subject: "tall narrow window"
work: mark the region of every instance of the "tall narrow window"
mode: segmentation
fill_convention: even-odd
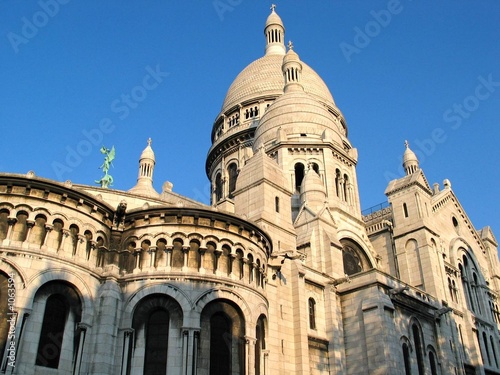
[[[4,240],[6,238],[8,231],[9,224],[8,223],[9,211],[5,209],[1,209],[3,210],[0,210],[0,240]]]
[[[38,348],[37,352],[36,365],[51,368],[58,368],[63,341],[64,330],[69,311],[68,305],[66,300],[62,295],[54,294],[47,299],[46,304]]]
[[[229,198],[233,198],[233,194],[236,188],[237,172],[237,167],[236,163],[232,163],[228,166],[229,186]]]
[[[349,190],[350,184],[349,179],[347,174],[344,174],[344,184],[343,188],[344,192],[344,201],[349,202]]]
[[[144,366],[144,375],[161,375],[166,374],[167,366],[168,331],[169,329],[169,313],[161,308],[152,312],[149,316],[146,328],[146,344]]]
[[[437,375],[437,369],[435,357],[433,352],[431,350],[429,353],[429,362],[431,370],[431,374],[433,375]]]
[[[409,215],[408,216],[408,211],[406,203],[403,203],[403,208],[404,216],[406,219]]]
[[[304,175],[304,165],[300,163],[296,163],[294,168],[295,172],[295,187],[296,193],[300,193],[300,189],[301,185]]]
[[[265,373],[263,366],[262,351],[266,349],[265,338],[265,316],[260,316],[257,322],[256,329],[256,333],[255,338],[256,336],[255,353],[255,375],[260,375]]]
[[[490,335],[491,350],[492,350],[493,355],[495,363],[495,365],[498,369],[498,360],[495,345],[494,341],[493,336]]]
[[[405,375],[411,375],[411,370],[410,357],[409,348],[407,344],[405,343],[403,343],[402,347],[403,351],[403,355],[405,370]]]
[[[412,328],[412,330],[414,342],[415,351],[416,351],[418,370],[419,375],[424,375],[425,373],[424,361],[423,354],[422,343],[420,335],[420,331],[417,325],[413,323]]]
[[[340,194],[341,188],[340,184],[341,182],[341,177],[340,170],[338,169],[336,169],[335,180],[336,196],[340,198]]]
[[[222,199],[222,189],[223,191],[222,182],[222,177],[220,173],[219,172],[216,176],[215,181],[215,196],[216,202],[217,202]]]
[[[488,364],[489,365],[491,366],[491,358],[488,346],[488,342],[487,337],[485,332],[482,333],[484,348],[487,356]]]
[[[309,314],[309,325],[310,329],[316,329],[315,316],[316,310],[315,312],[316,304],[313,298],[309,298],[308,302]]]
[[[480,286],[479,287],[479,282],[477,274],[474,271],[473,274],[473,280],[474,282],[472,286],[472,290],[475,297],[479,313],[482,313],[481,304],[479,299],[479,295],[478,290]]]
[[[275,209],[276,213],[279,213],[280,211],[279,197],[276,196],[275,199]]]
[[[223,312],[216,312],[210,319],[210,374],[230,375],[231,371],[231,349],[232,345],[231,322],[229,318]]]

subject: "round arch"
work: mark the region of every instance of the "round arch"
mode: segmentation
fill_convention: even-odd
[[[176,286],[169,284],[157,284],[151,285],[144,286],[139,289],[125,302],[122,320],[122,327],[128,328],[132,326],[133,313],[138,303],[144,298],[153,294],[165,295],[174,299],[180,305],[184,319],[183,325],[189,326],[191,324],[187,321],[188,317],[188,312],[193,309],[193,303],[183,291]]]
[[[94,305],[94,296],[90,288],[84,280],[72,270],[60,268],[42,271],[31,277],[26,284],[27,291],[26,296],[27,303],[25,308],[32,309],[35,295],[42,286],[51,281],[62,281],[68,283],[73,287],[80,298],[82,305],[82,313],[81,322],[91,325],[93,319]]]

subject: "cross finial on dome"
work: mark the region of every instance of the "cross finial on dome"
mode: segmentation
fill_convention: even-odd
[[[274,4],[272,4],[270,8],[272,11],[273,13],[275,11],[276,5]]]
[[[293,50],[293,46],[294,47],[292,42],[291,39],[288,43],[288,48],[291,50]]]
[[[147,141],[148,146],[151,146],[152,142],[152,139],[149,137]]]

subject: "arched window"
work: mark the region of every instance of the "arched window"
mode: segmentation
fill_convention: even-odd
[[[343,239],[339,242],[341,242],[343,246],[342,253],[343,259],[344,273],[348,275],[352,275],[363,271],[372,268],[371,264],[369,260],[360,246],[352,240],[348,239]]]
[[[319,167],[317,163],[312,163],[312,168],[319,176]]]
[[[167,364],[168,335],[169,327],[169,315],[167,311],[163,309],[159,309],[153,311],[150,313],[146,327],[146,344],[144,366],[144,374],[152,374],[157,375],[166,374]]]
[[[39,245],[41,247],[44,243],[46,235],[46,227],[47,219],[45,215],[41,214],[40,214],[35,217],[35,224],[31,234],[31,239],[30,241]]]
[[[265,374],[264,364],[263,357],[263,352],[266,348],[265,335],[265,325],[266,321],[265,317],[261,315],[257,321],[255,337],[256,337],[255,352],[255,375]]]
[[[228,166],[229,186],[229,198],[233,198],[233,193],[236,188],[237,171],[237,167],[236,163],[232,163]]]
[[[304,177],[304,165],[301,163],[296,163],[294,168],[295,172],[295,193],[300,193],[300,189],[302,181]]]
[[[215,196],[216,202],[217,202],[222,199],[223,190],[222,181],[222,177],[220,173],[219,172],[216,176],[215,181]]]
[[[415,322],[412,326],[412,331],[414,343],[417,359],[418,371],[419,375],[424,375],[425,373],[424,360],[422,342],[420,334],[420,330],[416,323]]]
[[[8,223],[9,211],[5,209],[1,209],[3,210],[0,210],[0,241],[4,240],[6,237],[8,232],[8,228],[9,224]]]
[[[495,343],[493,338],[494,337],[490,335],[490,340],[491,348],[493,355],[495,363],[495,365],[498,369],[498,360],[496,350]]]
[[[405,375],[411,375],[411,369],[410,354],[408,345],[405,343],[403,343],[402,348],[403,352],[403,356],[405,369]]]
[[[349,178],[347,174],[344,174],[344,184],[343,188],[344,196],[344,200],[345,202],[349,202],[350,201],[349,196],[350,183]]]
[[[12,238],[15,241],[25,241],[27,233],[27,223],[28,215],[25,211],[20,211],[16,216],[17,221],[16,222],[14,226]]]
[[[451,278],[449,276],[448,279],[448,287],[450,295],[452,301],[456,302],[455,300],[454,289]]]
[[[488,346],[488,342],[486,333],[484,332],[482,333],[484,348],[487,356],[488,364],[489,365],[491,366],[491,358]]]
[[[309,298],[308,302],[309,316],[309,328],[312,329],[316,329],[316,322],[315,324],[316,316],[316,304],[314,299],[313,298]]]
[[[134,331],[134,339],[127,342],[123,352],[129,352],[130,358],[127,364],[127,374],[162,375],[167,374],[168,360],[169,355],[168,350],[171,335],[176,336],[181,329],[183,320],[182,308],[174,298],[158,293],[147,296],[140,300],[135,309],[132,320],[132,327]]]
[[[339,169],[336,169],[335,178],[335,184],[336,192],[336,196],[340,198],[341,196],[341,174]]]
[[[478,290],[480,287],[478,277],[476,273],[474,271],[473,273],[473,281],[472,290],[475,297],[479,313],[482,313],[481,304],[479,299],[479,295]]]
[[[33,316],[41,316],[41,322],[34,320],[32,325],[26,325],[26,335],[38,337],[37,347],[25,349],[35,358],[35,366],[52,368],[57,369],[63,373],[69,373],[72,369],[72,364],[78,351],[80,332],[76,327],[81,320],[82,306],[80,298],[73,287],[61,281],[50,281],[42,286],[35,294],[33,307]]]
[[[478,291],[480,288],[480,281],[476,272],[475,271],[474,263],[468,255],[463,248],[461,249],[464,253],[462,259],[462,263],[459,263],[459,267],[464,293],[466,297],[467,305],[470,310],[475,313],[482,313],[481,303]]]
[[[459,232],[459,224],[456,218],[453,215],[452,219],[452,223],[455,230],[458,235]]]
[[[433,352],[431,351],[429,351],[429,362],[431,370],[431,374],[433,375],[437,375],[437,366],[435,356]]]
[[[70,226],[70,232],[72,243],[72,255],[75,255],[77,249],[78,241],[78,237],[79,229],[77,225],[73,224],[71,225]]]

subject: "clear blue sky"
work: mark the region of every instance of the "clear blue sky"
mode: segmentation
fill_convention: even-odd
[[[0,80],[2,89],[0,109],[1,146],[0,171],[22,173],[32,170],[41,177],[92,185],[101,175],[100,145],[116,146],[117,155],[110,172],[115,179],[114,188],[126,190],[134,185],[137,177],[138,157],[151,136],[156,155],[155,186],[159,192],[164,181],[172,181],[175,192],[208,203],[208,182],[204,168],[212,125],[231,82],[244,67],[264,54],[263,25],[269,13],[270,2],[248,0],[191,1],[3,0],[0,4]],[[399,175],[405,138],[421,158],[421,166],[431,184],[448,178],[476,229],[490,224],[500,237],[499,167],[500,103],[500,2],[496,0],[427,2],[411,0],[369,1],[342,0],[338,1],[288,1],[277,4],[277,11],[285,23],[286,40],[292,40],[296,51],[325,81],[346,118],[351,142],[359,151],[358,178],[363,209],[385,201],[384,191],[388,180]],[[94,144],[88,142],[85,133],[94,137]]]

